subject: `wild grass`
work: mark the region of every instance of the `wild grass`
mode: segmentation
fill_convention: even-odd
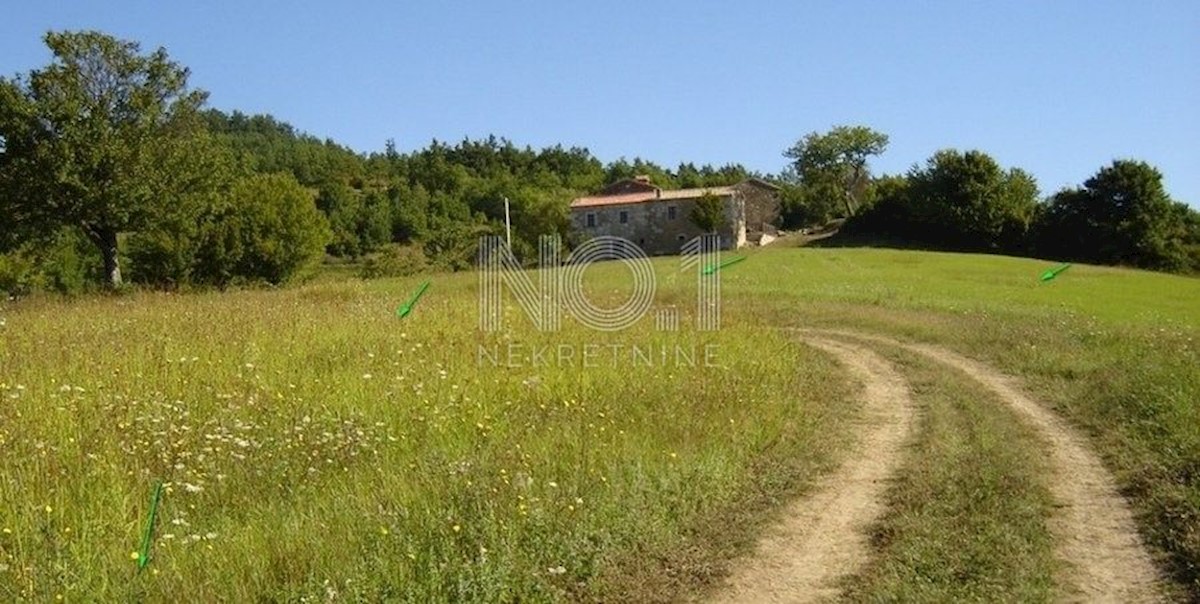
[[[739,288],[743,306],[767,322],[809,327],[850,327],[945,345],[1020,377],[1027,389],[1086,433],[1134,507],[1142,536],[1162,554],[1163,567],[1188,598],[1200,598],[1200,424],[1200,279],[1118,268],[1074,265],[1051,282],[1040,282],[1040,274],[1057,263],[997,256],[887,250],[790,248],[762,251],[744,264],[741,273],[726,275],[729,288]]]
[[[1044,602],[1052,599],[1058,565],[1053,554],[1054,543],[1046,524],[1054,504],[1046,483],[1048,474],[1040,440],[1010,409],[968,378],[906,353],[884,348],[883,352],[899,363],[910,385],[919,413],[918,435],[895,482],[888,491],[886,513],[873,530],[872,541],[877,553],[866,570],[849,581],[846,601],[941,602]]]
[[[1036,279],[1051,263],[1003,257],[879,250],[767,248],[722,273],[724,327],[718,332],[656,333],[651,317],[624,333],[598,334],[565,319],[562,333],[540,334],[510,305],[506,331],[485,335],[476,328],[475,275],[438,276],[410,319],[399,320],[392,313],[422,279],[324,282],[278,291],[28,300],[0,307],[0,600],[210,600],[663,600],[704,587],[774,508],[835,460],[853,404],[843,372],[826,357],[787,340],[772,327],[846,326],[943,344],[1020,376],[1029,389],[1086,432],[1134,504],[1142,532],[1162,553],[1175,579],[1200,598],[1200,357],[1200,280],[1119,269],[1075,266],[1047,284]],[[528,357],[509,366],[480,360],[480,347],[540,345],[719,346],[718,365],[663,363],[538,364]],[[943,422],[925,427],[931,459],[1014,464],[971,427],[997,420],[950,404]],[[138,576],[131,555],[137,547],[153,483],[168,482],[151,565]],[[674,259],[661,259],[658,304],[690,308],[694,296]],[[595,267],[593,294],[619,300],[628,289],[624,269]],[[910,493],[971,481],[933,465]],[[921,525],[895,532],[892,549],[919,540]],[[1023,593],[1040,594],[1042,578],[1024,573]],[[981,506],[964,517],[972,527],[994,509]],[[951,510],[930,508],[923,517],[938,520]]]
[[[325,283],[288,290],[179,295],[147,293],[76,300],[28,300],[0,312],[0,600],[264,600],[535,601],[658,598],[719,575],[730,532],[746,535],[775,499],[792,495],[837,450],[840,420],[853,412],[839,371],[829,360],[778,335],[732,319],[718,332],[655,332],[652,320],[625,332],[599,333],[565,322],[561,333],[538,333],[510,304],[504,331],[484,334],[477,327],[474,275],[439,276],[411,316],[403,321],[392,314],[419,280]],[[134,561],[154,484],[167,482],[150,566],[138,575]],[[625,272],[604,266],[588,273],[597,291],[621,290]],[[537,346],[574,346],[573,359],[536,359]],[[686,287],[664,275],[663,301],[689,301]],[[612,345],[644,347],[650,360],[611,356]],[[581,358],[584,345],[599,351],[588,367]]]

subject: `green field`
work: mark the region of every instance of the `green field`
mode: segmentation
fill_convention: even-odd
[[[702,333],[688,327],[695,289],[674,258],[656,260],[659,304],[683,309],[681,332],[655,332],[651,316],[631,330],[601,334],[564,319],[561,333],[540,333],[510,304],[502,332],[478,331],[474,273],[440,274],[411,316],[401,321],[392,312],[426,276],[386,281],[329,281],[283,290],[23,300],[0,306],[0,596],[7,600],[288,600],[649,601],[704,594],[787,501],[802,494],[853,445],[854,385],[835,362],[776,327],[840,327],[943,345],[1019,376],[1028,390],[1086,433],[1136,510],[1139,528],[1181,593],[1200,594],[1200,280],[1120,269],[1076,265],[1048,284],[1037,278],[1051,263],[1003,257],[898,251],[778,247],[760,250],[722,274],[722,330]],[[945,597],[1043,599],[1054,593],[1055,573],[1033,563],[1049,556],[1044,517],[1050,510],[1037,460],[1039,443],[1011,413],[991,404],[936,368],[897,356],[912,383],[924,417],[877,533],[877,560],[848,586],[851,599]],[[497,363],[483,352],[561,346],[670,351],[647,362],[601,354],[596,361],[518,358]],[[154,485],[167,482],[150,566],[138,574],[136,557]],[[628,272],[609,263],[588,270],[594,297],[624,300]],[[937,530],[955,517],[964,523],[958,532]]]

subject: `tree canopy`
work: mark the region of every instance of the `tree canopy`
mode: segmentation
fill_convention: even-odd
[[[360,154],[329,139],[319,139],[273,117],[205,108],[206,93],[188,87],[188,69],[171,60],[164,49],[144,53],[138,44],[93,31],[48,33],[45,40],[54,57],[49,65],[0,83],[0,252],[15,256],[3,265],[23,274],[36,269],[57,283],[77,283],[91,279],[116,287],[127,277],[144,284],[164,287],[292,278],[313,260],[310,243],[321,239],[325,254],[366,260],[392,243],[410,246],[406,254],[427,254],[433,265],[458,269],[469,265],[472,245],[481,234],[502,232],[504,198],[512,204],[513,245],[519,256],[530,256],[540,234],[569,234],[568,201],[622,177],[648,173],[661,188],[728,185],[751,175],[741,165],[710,166],[683,162],[674,171],[638,157],[604,165],[585,148],[556,145],[537,150],[494,136],[451,144],[435,140],[424,148],[402,154],[390,139],[382,153]],[[270,218],[286,207],[294,211],[302,190],[319,221],[298,213],[306,233],[290,232],[288,222]],[[266,250],[290,250],[294,257],[284,260]],[[18,274],[5,282],[29,282]],[[70,276],[61,275],[63,267],[74,267]]]
[[[914,168],[909,174],[908,196],[913,220],[921,226],[924,234],[931,242],[957,249],[986,251],[995,250],[1016,251],[1025,237],[1039,199],[1037,185],[1032,177],[1018,168],[1004,170],[988,155],[979,151],[942,150],[929,159],[925,168]]]
[[[1200,267],[1193,256],[1196,243],[1200,243],[1200,214],[1180,203],[1173,202],[1165,192],[1159,171],[1143,161],[1118,160],[1101,169],[1078,188],[1066,189],[1055,194],[1043,208],[1038,235],[1038,248],[1046,254],[1068,259],[1098,263],[1121,264],[1170,270],[1183,270]]]
[[[940,249],[1028,254],[1064,260],[1126,265],[1181,272],[1200,272],[1200,212],[1168,198],[1158,171],[1142,161],[1120,160],[1102,168],[1080,187],[1063,190],[1041,202],[1033,178],[1020,169],[1003,169],[984,152],[947,150],[936,153],[923,167],[915,167],[904,177],[887,177],[875,183],[876,204],[845,224],[847,235],[879,237]]]
[[[0,79],[0,135],[4,141],[4,151],[0,158],[0,183],[7,212],[28,228],[44,232],[67,226],[79,229],[103,256],[105,282],[114,286],[122,282],[118,256],[118,233],[139,229],[157,209],[182,192],[193,193],[207,181],[201,161],[188,161],[194,155],[183,151],[204,133],[196,114],[206,95],[187,87],[188,70],[170,60],[163,49],[142,55],[139,46],[95,31],[48,33],[44,40],[54,56],[51,64],[22,78]]]
[[[53,57],[47,66],[0,81],[0,287],[11,291],[45,286],[69,292],[88,282],[114,287],[127,278],[152,287],[217,286],[256,281],[280,283],[300,276],[323,255],[360,261],[370,274],[395,274],[418,267],[453,269],[469,267],[478,236],[503,233],[505,198],[511,207],[513,248],[519,258],[533,258],[538,236],[557,233],[570,242],[569,201],[620,179],[646,175],[662,189],[718,187],[758,176],[780,183],[784,227],[803,227],[848,215],[847,233],[906,241],[928,247],[1027,254],[1182,271],[1200,269],[1200,213],[1167,197],[1157,170],[1141,162],[1122,160],[1104,168],[1086,182],[1039,203],[1036,182],[1020,168],[1003,168],[981,151],[942,151],[903,175],[873,177],[868,161],[886,151],[889,136],[865,126],[837,126],[826,132],[809,132],[783,153],[790,160],[778,176],[753,173],[740,164],[663,166],[640,157],[602,162],[585,147],[556,145],[536,149],[494,136],[451,143],[436,140],[405,153],[389,138],[382,152],[362,154],[331,140],[310,135],[275,117],[205,108],[206,94],[188,86],[189,71],[160,48],[147,53],[136,43],[93,31],[47,33],[44,40]],[[726,220],[719,199],[708,196],[689,217],[705,231],[717,230]]]
[[[846,216],[853,216],[862,204],[870,179],[870,174],[867,164],[869,158],[884,153],[889,140],[887,135],[863,126],[838,126],[823,134],[816,132],[809,133],[784,152],[784,156],[793,160],[791,167],[793,176],[806,188],[808,197],[820,196],[839,199],[844,207]]]

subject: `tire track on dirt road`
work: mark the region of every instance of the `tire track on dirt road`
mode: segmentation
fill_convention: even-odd
[[[792,330],[807,337],[831,337],[880,343],[911,351],[963,372],[989,389],[1033,426],[1049,446],[1048,455],[1052,470],[1049,487],[1059,506],[1050,522],[1050,528],[1056,540],[1056,556],[1070,567],[1060,589],[1063,599],[1090,602],[1152,602],[1161,600],[1161,577],[1137,531],[1133,515],[1127,503],[1117,490],[1115,481],[1080,435],[1060,417],[1025,394],[1016,379],[987,365],[938,346],[905,342],[886,337],[843,330]]]
[[[820,337],[806,337],[805,342],[832,355],[863,384],[864,413],[857,430],[859,440],[840,467],[820,480],[811,494],[800,498],[789,506],[779,524],[768,528],[752,555],[735,563],[732,575],[712,599],[717,602],[809,602],[839,595],[839,580],[860,569],[871,558],[867,532],[885,508],[884,500],[889,479],[895,475],[901,464],[901,450],[913,429],[915,412],[907,383],[895,368],[881,356],[865,348]]]

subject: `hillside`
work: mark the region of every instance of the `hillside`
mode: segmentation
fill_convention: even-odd
[[[1200,459],[1198,351],[1200,280],[1139,271],[1076,265],[1049,283],[1037,279],[1048,263],[1000,256],[849,249],[764,248],[721,273],[722,329],[705,333],[689,327],[696,290],[676,258],[658,258],[656,306],[682,308],[680,332],[655,331],[652,314],[627,331],[596,333],[565,317],[561,332],[537,332],[510,299],[503,332],[483,333],[477,326],[477,275],[437,273],[392,280],[338,280],[279,290],[8,301],[0,309],[0,594],[7,599],[173,599],[183,588],[194,599],[392,598],[410,600],[662,600],[718,594],[791,513],[819,513],[811,504],[858,454],[878,409],[862,366],[887,366],[911,397],[913,416],[865,530],[871,535],[838,585],[856,598],[1046,599],[1083,589],[1087,568],[1065,544],[1054,450],[1038,422],[977,376],[901,345],[934,346],[1002,376],[1072,437],[1129,512],[1129,531],[1112,534],[1143,543],[1168,593],[1200,595],[1200,488],[1193,471]],[[629,292],[627,269],[605,262],[585,272],[596,303],[618,304]],[[167,483],[148,570],[133,574],[155,482]],[[393,313],[427,277],[432,285],[407,319]],[[593,363],[556,352],[564,345],[577,352],[594,345]],[[625,353],[635,347],[653,352],[644,361]]]

